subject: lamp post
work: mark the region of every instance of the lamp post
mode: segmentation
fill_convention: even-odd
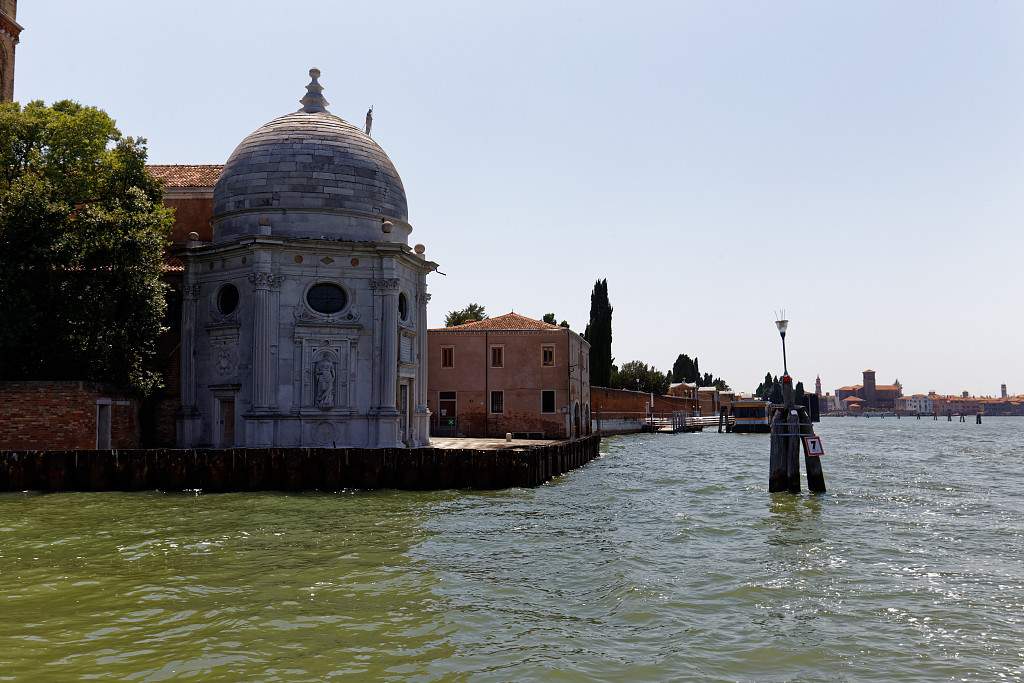
[[[785,339],[789,321],[785,319],[776,320],[776,324],[782,340],[782,345],[784,364],[784,376],[788,376],[788,371],[786,355]]]
[[[791,408],[794,404],[794,394],[792,380],[788,373],[788,368],[786,356],[785,339],[789,321],[784,317],[785,313],[783,312],[778,317],[781,319],[776,320],[776,325],[779,331],[782,343],[784,366],[784,373],[782,379],[782,384],[784,404],[787,408]]]

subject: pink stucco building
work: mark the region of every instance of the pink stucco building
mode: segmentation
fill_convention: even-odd
[[[506,433],[540,435],[546,438],[572,438],[590,433],[590,414],[589,344],[579,335],[568,329],[513,313],[452,327],[428,330],[428,402],[432,414],[431,428],[434,435],[485,437],[503,437]]]

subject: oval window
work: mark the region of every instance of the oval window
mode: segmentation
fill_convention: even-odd
[[[326,283],[320,283],[310,288],[307,293],[306,297],[308,305],[315,311],[326,314],[331,314],[336,313],[345,308],[347,301],[347,297],[345,291],[338,285]]]
[[[231,284],[225,284],[219,289],[217,297],[217,309],[223,315],[229,315],[235,311],[239,302],[239,293],[237,288]]]
[[[408,321],[408,303],[407,298],[404,292],[399,294],[398,306],[399,310],[399,314],[402,321]]]

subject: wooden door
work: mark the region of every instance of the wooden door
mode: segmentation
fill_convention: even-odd
[[[219,425],[218,423],[219,435],[218,446],[224,448],[234,447],[235,443],[234,433],[235,423],[235,402],[233,398],[224,398],[219,401],[220,405],[219,414]]]

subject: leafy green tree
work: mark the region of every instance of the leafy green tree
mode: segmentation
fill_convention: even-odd
[[[481,321],[488,317],[485,312],[485,307],[475,303],[470,303],[466,308],[450,312],[446,315],[445,322],[446,327],[451,327],[471,322]]]
[[[590,374],[592,385],[597,386],[609,386],[611,377],[613,361],[612,352],[612,318],[613,310],[608,295],[607,279],[596,281],[592,290],[590,316],[589,322],[585,329],[584,337],[590,344]]]
[[[545,313],[542,319],[543,322],[554,325],[557,324],[557,319],[555,313]]]
[[[48,107],[38,100],[23,107],[16,103],[0,104],[0,379],[60,380],[75,379],[113,383],[145,395],[159,385],[160,375],[155,363],[155,349],[166,308],[166,285],[162,280],[163,261],[174,214],[162,205],[162,186],[145,172],[147,153],[145,139],[123,136],[106,112],[65,100]]]
[[[570,329],[570,325],[567,320],[562,320],[559,326],[568,329]]]
[[[671,381],[671,375],[662,373],[652,366],[640,361],[631,361],[623,364],[622,368],[617,370],[614,377],[615,381],[615,388],[647,392],[652,392],[660,396],[667,392]]]

